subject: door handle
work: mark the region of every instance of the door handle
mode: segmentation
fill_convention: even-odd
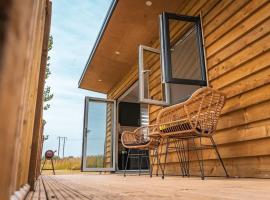
[[[84,136],[87,137],[87,134],[92,130],[89,130],[86,128],[85,127],[85,132]]]

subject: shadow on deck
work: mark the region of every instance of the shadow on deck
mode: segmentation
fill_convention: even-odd
[[[75,174],[71,175],[41,176],[36,183],[36,191],[29,193],[27,200],[36,200],[57,199],[61,200],[65,199],[69,200],[74,199],[82,199],[87,200],[91,199],[100,200],[125,200],[133,200],[142,199],[146,200],[169,199],[186,199],[190,200],[195,199],[205,200],[216,199],[261,199],[270,199],[270,180],[264,179],[239,179],[209,178],[203,181],[199,178],[166,177],[164,181],[159,177],[148,178],[150,176],[144,176],[130,175],[125,178],[120,174],[101,175],[85,174]]]

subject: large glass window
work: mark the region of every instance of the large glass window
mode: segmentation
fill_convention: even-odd
[[[164,82],[169,83],[191,85],[196,85],[203,86],[207,85],[206,78],[204,59],[204,55],[200,22],[200,17],[186,16],[169,13],[162,13],[160,23],[161,29],[161,50],[163,73]]]

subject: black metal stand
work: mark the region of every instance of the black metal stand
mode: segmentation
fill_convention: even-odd
[[[41,174],[43,170],[52,170],[53,171],[53,175],[55,175],[55,172],[53,160],[52,158],[50,159],[46,159],[45,157],[45,160],[42,166],[40,174]],[[51,161],[52,168],[44,168],[45,165],[47,160]]]

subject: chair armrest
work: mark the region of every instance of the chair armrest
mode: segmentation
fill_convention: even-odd
[[[147,131],[147,135],[151,134],[153,132],[158,131],[158,129],[159,125],[157,124],[152,124],[154,125],[142,126],[134,130],[135,135],[136,134],[140,134],[138,135],[142,134],[145,134]],[[143,132],[144,131],[146,132]]]

